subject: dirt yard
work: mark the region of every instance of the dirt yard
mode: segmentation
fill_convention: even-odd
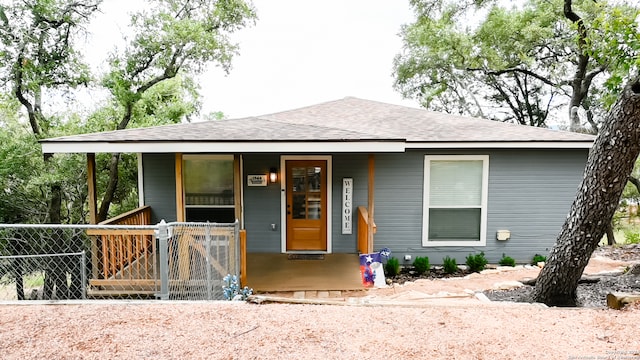
[[[0,304],[0,356],[4,359],[102,359],[106,358],[169,359],[423,359],[640,359],[640,339],[637,335],[640,322],[640,307],[632,306],[620,311],[601,308],[549,308],[536,304],[481,301],[470,293],[494,288],[497,284],[538,275],[536,269],[523,269],[478,275],[452,280],[421,280],[401,286],[362,292],[349,299],[333,299],[338,305],[289,304],[229,302],[133,303],[94,302],[87,304]],[[619,270],[631,262],[598,256],[593,259],[586,272],[597,273]]]

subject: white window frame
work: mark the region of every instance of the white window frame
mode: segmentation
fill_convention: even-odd
[[[427,247],[443,246],[447,247],[456,246],[458,247],[486,246],[488,185],[489,155],[426,155],[424,163],[424,179],[423,202],[423,219],[422,246]],[[430,166],[431,161],[443,161],[457,161],[482,160],[483,164],[482,177],[481,212],[480,225],[480,237],[479,241],[430,241],[428,237],[429,233],[429,218],[430,180]]]

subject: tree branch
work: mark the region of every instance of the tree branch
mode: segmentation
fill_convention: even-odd
[[[484,72],[488,75],[500,76],[500,75],[512,73],[520,73],[531,76],[539,80],[548,85],[553,86],[557,86],[557,84],[550,80],[529,70],[525,69],[517,68],[512,68],[500,70],[489,70],[481,68],[466,68],[466,70],[471,71],[479,71]]]
[[[16,60],[15,69],[14,67],[15,75],[15,80],[14,93],[20,103],[24,106],[27,111],[29,122],[33,132],[36,137],[41,136],[41,131],[36,114],[35,115],[33,104],[24,96],[23,89],[24,85],[22,65],[25,60],[22,51],[25,49],[21,49],[21,51],[18,56]]]
[[[640,179],[636,178],[631,175],[630,175],[628,179],[629,182],[633,184],[636,188],[639,193],[640,191]]]

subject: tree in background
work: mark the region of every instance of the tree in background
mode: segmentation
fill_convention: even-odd
[[[78,39],[84,34],[84,29],[101,4],[101,0],[32,0],[17,2],[0,0],[0,75],[5,91],[20,103],[28,121],[34,149],[39,139],[63,135],[181,122],[199,111],[198,85],[193,77],[212,64],[220,65],[226,72],[230,69],[231,59],[239,48],[229,40],[229,35],[255,21],[255,10],[244,0],[173,0],[153,1],[147,9],[131,16],[131,39],[125,37],[109,57],[109,71],[101,76],[100,86],[112,95],[110,101],[91,114],[76,114],[65,109],[74,88],[93,83],[89,67],[83,62]],[[86,193],[78,183],[68,182],[86,171],[84,163],[78,155],[45,155],[47,177],[41,176],[39,181],[48,181],[44,194],[48,207],[46,218],[38,217],[22,220],[26,222],[84,222]],[[116,209],[130,207],[137,199],[137,166],[134,156],[114,154],[113,156],[99,155],[97,159],[98,173],[99,190],[105,189],[99,212],[101,220],[107,217],[112,203],[116,203]]]
[[[98,8],[100,0],[88,0],[81,2],[62,0],[27,0],[18,2],[4,1],[0,2],[0,79],[5,87],[21,105],[26,113],[32,136],[24,142],[36,150],[35,141],[47,137],[55,135],[56,117],[50,107],[45,110],[55,96],[62,96],[63,92],[88,83],[90,79],[88,68],[74,46],[75,41]],[[46,217],[36,218],[53,223],[60,223],[62,219],[64,190],[61,174],[58,170],[59,160],[49,154],[45,154],[43,158],[42,175],[38,179],[42,180],[44,186],[40,186],[47,204]],[[47,274],[44,289],[44,298],[52,298],[54,293],[59,297],[65,298],[79,295],[77,291],[70,291],[67,281],[66,265],[58,261],[52,261],[45,270]],[[48,252],[61,253],[67,250],[65,238],[56,233],[47,235]],[[12,124],[14,131],[20,130]],[[76,290],[80,286],[71,286]],[[32,176],[23,172],[21,175]]]
[[[531,0],[510,3],[510,9],[495,1],[487,0],[481,1],[411,0],[418,19],[403,29],[404,51],[395,58],[395,88],[406,97],[419,100],[424,107],[437,110],[543,127],[548,126],[549,113],[565,107],[572,131],[582,130],[588,124],[588,131],[597,132],[598,124],[616,97],[640,50],[637,23],[638,7],[619,2],[613,5],[603,1],[595,1]]]
[[[103,84],[112,94],[114,107],[118,108],[118,120],[115,126],[116,131],[124,129],[136,120],[136,107],[141,106],[144,95],[153,88],[180,75],[186,81],[190,81],[190,77],[202,72],[208,64],[217,64],[228,72],[232,58],[239,48],[229,40],[229,35],[253,22],[256,16],[253,7],[243,0],[221,0],[217,1],[193,0],[164,0],[153,2],[153,6],[132,16],[131,23],[135,36],[122,50],[116,50],[110,57],[109,61],[111,69],[103,80]],[[109,179],[98,212],[98,221],[106,219],[117,188],[119,167],[121,155],[116,153],[111,155],[109,166]]]
[[[83,28],[98,9],[101,0],[85,1],[81,2],[65,0],[28,0],[18,2],[4,1],[0,3],[0,78],[4,85],[19,102],[26,112],[33,137],[37,140],[54,135],[52,129],[55,125],[50,106],[45,112],[47,104],[51,106],[52,98],[78,86],[88,84],[90,77],[88,66],[83,62],[81,54],[76,50],[75,43]],[[54,223],[61,223],[62,197],[61,183],[56,179],[54,166],[50,165],[46,169],[51,175],[49,179],[47,221]],[[51,154],[45,154],[44,160],[48,165],[53,162]]]

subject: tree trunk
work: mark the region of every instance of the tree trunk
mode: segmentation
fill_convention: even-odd
[[[111,158],[109,170],[109,179],[108,184],[97,215],[97,223],[101,222],[107,219],[110,205],[113,200],[117,188],[118,178],[118,169],[120,157],[120,153],[113,153]]]
[[[636,78],[627,85],[617,102],[607,116],[589,155],[583,179],[568,216],[558,236],[556,244],[551,251],[546,264],[539,275],[534,292],[534,300],[553,306],[575,306],[577,301],[576,293],[578,282],[591,256],[612,220],[620,197],[640,151],[640,78]]]
[[[607,241],[607,245],[614,245],[616,244],[615,237],[613,229],[613,224],[610,222],[607,227],[606,230]]]
[[[16,296],[17,300],[25,300],[24,291],[24,284],[23,280],[24,268],[24,258],[20,257],[25,255],[24,251],[24,247],[22,241],[22,236],[16,234],[14,239],[11,239],[9,243],[11,250],[11,254],[18,257],[13,259],[13,274],[15,279],[16,289]]]

